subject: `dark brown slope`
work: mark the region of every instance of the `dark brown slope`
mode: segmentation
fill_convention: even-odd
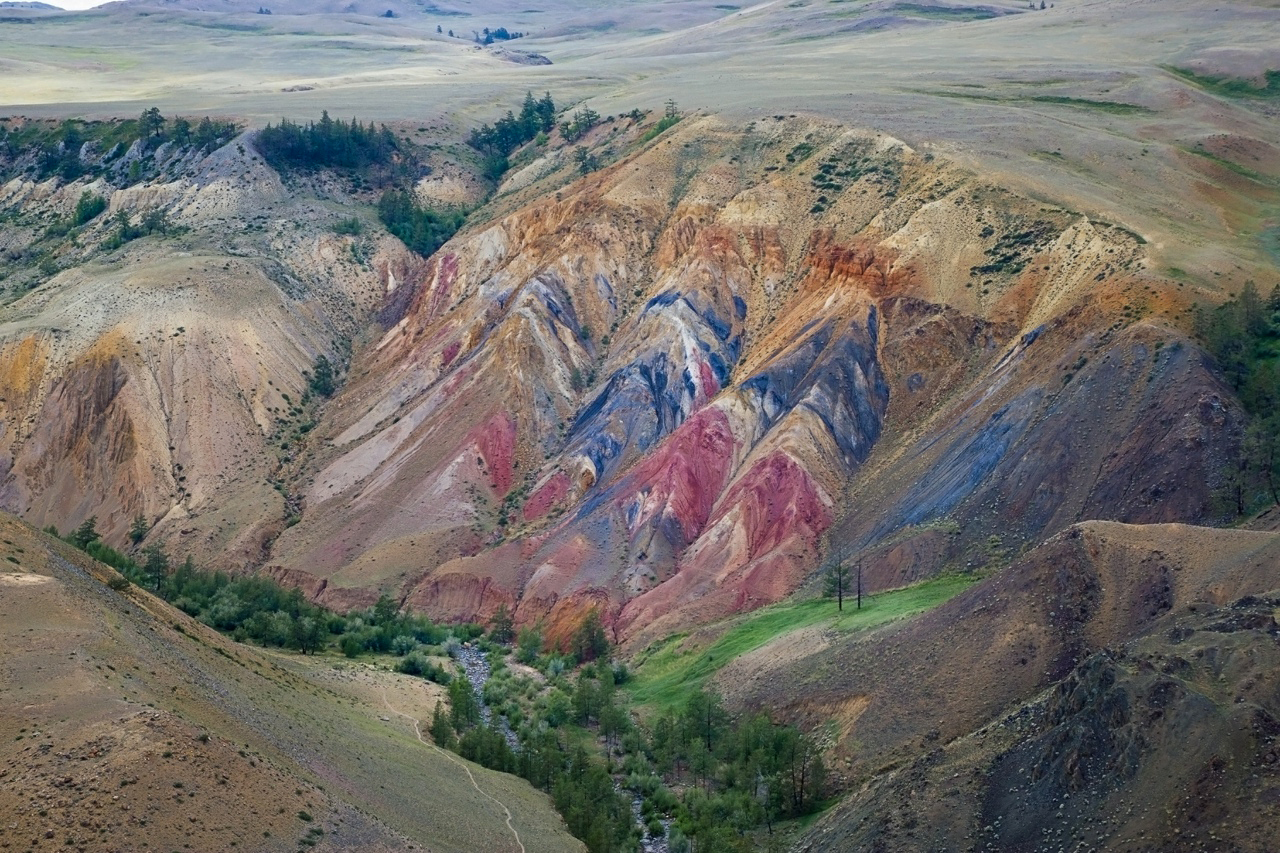
[[[800,850],[988,850],[1011,851],[1120,850],[1139,851],[1273,851],[1280,824],[1280,630],[1275,621],[1280,595],[1244,597],[1229,605],[1202,604],[1167,615],[1140,639],[1095,653],[1042,694],[984,726],[944,745],[925,743],[917,759],[874,780],[829,815]]]
[[[934,846],[965,850],[978,817],[1002,814],[1005,827],[1024,806],[1010,797],[1045,796],[1030,805],[1049,803],[1048,793],[1013,789],[1035,761],[1048,762],[1032,776],[1041,779],[1050,764],[1073,785],[1113,773],[1080,763],[1107,752],[1101,745],[1072,746],[1094,736],[1080,728],[1091,714],[1117,714],[1107,725],[1090,723],[1096,734],[1122,753],[1124,737],[1144,738],[1132,757],[1126,796],[1152,808],[1173,805],[1166,780],[1181,738],[1196,738],[1200,752],[1187,760],[1188,785],[1221,744],[1230,746],[1237,788],[1248,780],[1243,756],[1270,741],[1241,741],[1238,732],[1259,720],[1263,731],[1280,715],[1275,679],[1275,643],[1268,605],[1232,603],[1280,588],[1280,536],[1270,533],[1163,525],[1139,526],[1091,521],[1068,529],[985,582],[921,618],[870,634],[825,639],[808,654],[765,647],[724,668],[717,682],[739,705],[772,707],[814,729],[836,721],[833,754],[838,776],[858,792],[823,820],[813,834],[815,849],[851,849],[826,845],[887,843],[886,849],[913,849],[923,838],[877,834],[867,827],[906,826],[936,834]],[[902,762],[937,760],[940,746],[961,743],[1010,714],[1018,721],[1025,702],[1034,721],[1008,734],[988,759],[1009,752],[1009,771],[983,761],[970,807],[953,806],[945,788],[911,801],[908,815],[869,798],[894,788]],[[1150,695],[1175,689],[1152,681],[1151,667],[1168,669],[1161,655],[1187,659],[1166,672],[1176,683],[1175,719],[1138,734],[1156,719],[1122,715],[1107,703],[1148,704]],[[1011,849],[1036,849],[1045,839],[1027,836],[1034,818],[1003,842]],[[1203,795],[1217,807],[1235,814],[1230,785]],[[1101,813],[1081,812],[1066,823],[1081,830]],[[970,766],[960,774],[969,783],[974,775]],[[1106,698],[1114,685],[1124,698]],[[1194,636],[1186,652],[1174,647]],[[1206,706],[1198,695],[1211,696],[1216,705]],[[1053,688],[1058,699],[1040,695]]]

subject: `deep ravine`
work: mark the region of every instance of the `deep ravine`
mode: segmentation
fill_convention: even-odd
[[[470,643],[463,643],[455,648],[452,652],[456,660],[460,663],[476,697],[484,725],[490,726],[494,715],[484,698],[484,687],[490,676],[491,669],[485,653],[481,648]],[[653,837],[645,830],[646,822],[642,816],[643,796],[639,793],[625,788],[615,774],[614,785],[617,790],[624,793],[630,799],[633,818],[642,835],[640,847],[644,853],[669,853],[670,819],[662,818],[664,832],[661,837]],[[519,752],[521,748],[518,737],[511,728],[505,716],[498,714],[498,725],[512,750]]]

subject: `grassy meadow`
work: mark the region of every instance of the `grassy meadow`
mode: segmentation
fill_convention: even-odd
[[[635,704],[650,712],[661,713],[680,707],[721,668],[739,656],[760,648],[785,634],[814,626],[841,633],[867,630],[933,609],[977,582],[977,576],[948,574],[907,587],[863,597],[861,610],[857,608],[853,597],[846,595],[844,610],[838,610],[834,599],[816,598],[783,602],[735,618],[717,639],[703,648],[686,649],[688,635],[677,635],[637,655],[633,678],[627,688]]]

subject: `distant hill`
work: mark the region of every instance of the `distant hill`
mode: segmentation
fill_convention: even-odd
[[[560,657],[577,636],[605,631],[642,685],[670,705],[652,663],[676,659],[735,710],[766,709],[822,740],[836,806],[811,826],[806,849],[1264,849],[1280,823],[1279,534],[1215,529],[1280,500],[1280,44],[1275,0],[1056,1],[788,0],[770,3],[442,0],[124,0],[84,14],[9,7],[0,37],[0,445],[0,508],[67,531],[93,516],[105,542],[124,549],[145,521],[144,542],[209,568],[268,575],[334,611],[360,611],[388,599],[438,622],[510,622]],[[190,839],[198,850],[265,833],[290,845],[311,828],[235,807],[237,797],[310,814],[331,843],[344,808],[378,816],[377,845],[417,838],[435,850],[497,848],[506,838],[492,809],[467,828],[446,819],[475,811],[474,791],[411,733],[439,695],[363,666],[237,646],[106,572],[9,520],[1,528],[0,825],[74,848],[79,823],[36,821],[31,799],[75,800],[93,773],[144,803],[181,802],[177,818],[237,823]],[[816,621],[779,634],[791,613],[822,613],[817,590],[849,573],[887,621],[865,632]],[[572,846],[528,787],[496,779],[525,834]],[[146,819],[152,850],[190,837],[161,814]],[[477,45],[499,29],[526,34],[499,48]],[[103,843],[136,850],[130,824]],[[236,129],[201,132],[205,114]]]

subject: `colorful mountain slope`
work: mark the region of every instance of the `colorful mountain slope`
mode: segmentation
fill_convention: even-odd
[[[404,313],[354,362],[351,381],[319,427],[323,441],[302,522],[282,533],[271,554],[273,568],[338,607],[366,602],[387,590],[441,618],[483,618],[505,601],[525,624],[542,619],[561,637],[589,606],[601,606],[619,638],[648,636],[779,599],[796,589],[821,562],[828,530],[876,554],[868,577],[880,586],[899,579],[902,548],[955,516],[964,520],[954,541],[914,551],[913,577],[964,563],[996,533],[1011,547],[1036,541],[1083,517],[1155,521],[1207,519],[1216,472],[1238,436],[1239,413],[1196,350],[1172,323],[1181,304],[1172,286],[1144,273],[1143,248],[1130,233],[1010,194],[898,141],[807,121],[761,121],[746,129],[700,118],[603,169],[456,238],[414,279]],[[1118,307],[1136,293],[1145,300],[1145,319]]]

